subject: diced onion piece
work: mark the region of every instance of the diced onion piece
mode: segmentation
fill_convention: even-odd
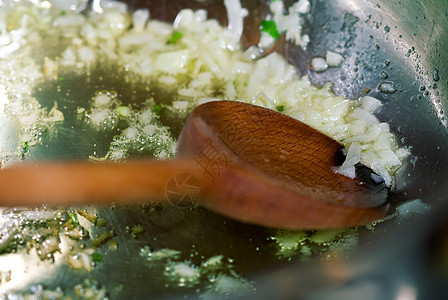
[[[347,156],[343,164],[341,165],[344,167],[351,166],[356,164],[360,161],[361,149],[361,145],[358,143],[355,142],[350,145],[350,146],[347,153]]]
[[[240,0],[223,0],[226,8],[228,19],[228,29],[230,33],[231,37],[238,41],[240,40],[243,30],[244,23],[243,22],[244,18],[248,15],[247,9],[242,8]]]
[[[130,107],[126,106],[118,106],[116,109],[116,111],[118,115],[123,117],[127,117],[129,116],[131,111]]]
[[[398,149],[395,153],[400,160],[405,158],[408,157],[411,153],[409,149],[403,147],[403,148]]]
[[[361,103],[361,107],[365,110],[370,112],[374,112],[375,111],[382,106],[382,102],[377,99],[373,97],[369,96],[365,96],[360,99]]]
[[[79,60],[87,64],[88,65],[92,65],[95,60],[96,56],[94,51],[92,48],[88,47],[82,47],[78,49],[78,56]]]
[[[199,269],[192,265],[185,263],[175,263],[177,264],[173,264],[173,274],[178,276],[180,277],[193,278],[197,278],[199,275]]]
[[[98,41],[97,40],[97,34],[94,27],[89,23],[85,23],[81,28],[80,35],[87,41],[89,45],[96,45]]]
[[[244,56],[248,61],[253,60],[262,56],[263,52],[263,50],[258,47],[254,46],[251,46],[244,52]]]
[[[95,109],[91,111],[91,115],[90,117],[93,123],[94,122],[96,124],[100,124],[105,123],[110,114],[110,111],[107,109]]]
[[[182,9],[177,15],[174,21],[173,25],[174,29],[178,30],[184,28],[188,28],[193,21],[194,17],[194,14],[193,10],[189,9]]]
[[[312,69],[317,72],[322,72],[327,70],[328,69],[328,65],[325,59],[321,57],[316,57],[312,59],[311,62]]]
[[[352,117],[356,119],[365,121],[368,125],[377,124],[379,124],[379,121],[377,117],[369,112],[361,108],[355,108],[351,114],[351,118]]]
[[[402,163],[401,162],[393,151],[389,149],[381,151],[378,154],[379,157],[382,162],[387,168],[392,170],[397,168],[401,166]]]
[[[272,13],[276,14],[283,14],[284,10],[284,5],[283,1],[271,1],[270,4],[270,9]]]
[[[53,60],[47,57],[45,57],[44,60],[44,65],[43,70],[44,78],[47,80],[56,80],[58,75],[58,64]]]
[[[185,73],[183,69],[187,63],[189,57],[189,53],[188,48],[184,50],[174,51],[163,53],[156,58],[154,66],[156,70],[165,72],[170,74]]]
[[[373,161],[370,166],[373,171],[383,178],[386,186],[390,187],[392,184],[392,178],[389,172],[380,161]]]
[[[353,142],[350,146],[348,150],[346,158],[343,164],[339,167],[334,168],[335,171],[340,174],[350,178],[355,178],[356,176],[356,172],[355,165],[360,161],[361,157],[361,146],[358,142]]]
[[[133,23],[133,27],[135,31],[139,32],[143,30],[145,26],[147,21],[149,18],[150,14],[148,9],[139,9],[134,12],[132,16]]]
[[[327,51],[326,56],[326,61],[329,67],[337,67],[341,65],[344,59],[343,56],[337,53],[331,51]]]
[[[189,104],[189,102],[187,101],[174,101],[172,104],[173,108],[180,110],[186,110],[188,108]]]
[[[108,95],[104,93],[105,94],[100,94],[95,97],[94,100],[94,106],[97,107],[103,107],[108,106],[111,101],[111,97]]]
[[[57,122],[64,121],[64,117],[63,113],[59,110],[58,109],[56,103],[50,111],[48,115],[50,121],[51,120],[53,122]]]
[[[253,288],[249,282],[241,278],[238,278],[227,275],[221,273],[217,277],[213,284],[211,289],[203,295],[205,299],[215,299],[222,298],[226,295],[238,295],[243,296],[241,295],[246,295],[252,291],[253,291]]]
[[[263,49],[267,49],[272,47],[274,44],[276,40],[276,39],[266,32],[261,32],[260,35],[260,40],[258,44],[259,47]]]
[[[308,34],[304,34],[304,36],[303,34],[301,38],[302,46],[305,50],[306,49],[311,40],[309,35]]]
[[[387,123],[380,123],[379,126],[382,132],[386,132],[389,133],[390,131],[390,125]]]
[[[165,36],[172,34],[173,30],[172,26],[163,22],[156,20],[152,20],[148,22],[147,28],[151,30],[154,33],[158,35]]]
[[[309,13],[311,8],[310,1],[308,0],[300,0],[293,5],[295,11],[299,12],[297,13],[305,14]]]
[[[65,27],[73,27],[82,25],[86,23],[86,20],[84,16],[80,14],[70,14],[62,16],[54,20],[53,25],[53,26],[58,27],[60,26]]]

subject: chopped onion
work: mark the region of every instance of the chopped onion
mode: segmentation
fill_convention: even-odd
[[[378,154],[379,158],[384,165],[389,169],[395,169],[401,166],[402,163],[401,162],[398,158],[396,154],[391,150],[389,149],[385,149],[387,150],[380,151]]]
[[[247,9],[242,8],[240,0],[223,0],[226,8],[228,19],[228,29],[231,36],[236,41],[240,41],[243,32],[243,28],[244,24],[243,22],[244,18],[248,15]]]
[[[377,99],[373,97],[369,96],[365,96],[360,99],[362,108],[367,111],[369,112],[373,112],[375,111],[382,106],[382,102]]]
[[[187,101],[174,101],[172,104],[173,108],[180,110],[186,110],[188,108],[189,104],[189,102]]]
[[[184,68],[190,56],[189,54],[189,50],[184,50],[174,51],[162,53],[156,58],[154,65],[154,69],[170,74],[174,74],[178,72]]]
[[[271,48],[274,44],[276,40],[276,39],[266,32],[261,32],[260,35],[260,39],[258,45],[260,48],[265,49]]]
[[[254,60],[261,57],[263,53],[263,50],[258,47],[254,46],[250,46],[244,53],[245,58],[249,61],[252,60]]]
[[[361,108],[355,108],[351,114],[351,117],[354,117],[352,118],[362,120],[369,125],[375,124],[379,124],[379,121],[377,117],[369,112]]]
[[[331,51],[327,51],[326,56],[326,61],[329,67],[337,67],[341,65],[343,61],[343,56],[337,53]]]
[[[355,178],[356,176],[356,171],[355,166],[359,161],[360,163],[361,155],[361,146],[359,143],[355,142],[350,145],[350,146],[348,150],[346,158],[343,164],[339,167],[334,168],[334,171],[340,174],[350,178]]]
[[[104,107],[109,105],[112,99],[110,96],[105,93],[102,93],[98,95],[94,98],[94,106],[97,107]]]
[[[295,11],[299,12],[297,13],[305,14],[309,13],[311,8],[310,1],[308,0],[300,0],[293,5]]]
[[[322,72],[328,69],[328,65],[325,59],[321,57],[316,57],[311,60],[312,69],[317,72]]]
[[[145,26],[147,21],[149,18],[150,14],[148,9],[139,9],[134,12],[132,16],[133,22],[133,27],[135,31],[139,32],[143,30]]]

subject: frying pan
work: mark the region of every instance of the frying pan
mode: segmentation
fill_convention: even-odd
[[[314,84],[319,85],[333,81],[335,93],[353,99],[360,97],[368,88],[370,95],[382,101],[383,105],[377,115],[380,120],[390,123],[391,129],[405,145],[412,145],[413,160],[400,169],[396,191],[391,194],[392,210],[403,202],[419,198],[433,208],[429,213],[400,222],[390,221],[377,225],[373,232],[361,228],[359,243],[356,253],[344,259],[323,260],[320,256],[306,262],[278,260],[270,240],[273,230],[235,222],[201,209],[183,209],[176,207],[141,207],[89,208],[107,221],[108,228],[114,228],[118,250],[102,253],[104,260],[89,273],[76,271],[58,263],[37,263],[13,254],[2,255],[4,259],[19,261],[17,268],[23,267],[22,284],[10,289],[13,293],[25,293],[40,286],[52,290],[62,287],[65,291],[86,280],[99,287],[104,287],[111,299],[197,297],[196,290],[169,286],[161,274],[164,268],[145,265],[141,260],[140,250],[146,246],[155,249],[171,248],[181,250],[184,259],[196,259],[220,254],[235,261],[233,270],[252,281],[256,291],[241,297],[259,299],[356,299],[360,298],[389,299],[404,295],[410,297],[433,298],[446,291],[446,271],[443,267],[446,234],[445,213],[448,209],[444,203],[448,180],[447,94],[448,82],[448,3],[442,0],[422,1],[314,0],[305,29],[312,39],[306,50],[288,43],[281,51],[302,75],[309,75]],[[67,119],[63,134],[30,150],[29,159],[83,158],[94,150],[100,152],[108,147],[108,137],[99,137],[88,131],[69,131],[75,120]],[[210,17],[219,19],[225,26],[226,16],[223,4],[212,0],[196,1],[140,1],[132,0],[127,3],[133,8],[149,7],[153,17],[172,22],[180,7],[207,8]],[[309,62],[312,57],[324,55],[328,49],[343,54],[345,59],[340,67],[320,73],[309,71]],[[241,2],[251,13],[245,22],[259,24],[260,17],[267,13],[266,1],[245,0]],[[128,229],[134,225],[142,225],[146,230],[137,238],[130,237]],[[383,81],[394,83],[395,93],[385,93],[380,87]],[[50,92],[44,87],[36,97],[45,105]],[[91,91],[79,90],[70,92],[73,98],[82,98]],[[249,44],[253,31],[245,31],[245,42]],[[72,99],[66,99],[65,105],[69,110]],[[102,229],[92,228],[92,234]]]

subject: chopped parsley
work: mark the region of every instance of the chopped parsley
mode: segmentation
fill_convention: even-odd
[[[277,107],[276,105],[276,110],[279,112],[283,112],[285,108],[284,105],[278,105]]]
[[[264,32],[268,33],[270,35],[275,39],[277,39],[279,36],[280,35],[275,22],[271,20],[265,20],[261,22],[261,31]]]
[[[92,254],[92,260],[95,262],[101,262],[103,260],[103,256],[99,253],[96,252]]]
[[[76,212],[70,212],[69,214],[69,218],[70,218],[74,227],[78,227],[79,225],[78,217],[77,216]]]
[[[154,108],[154,113],[158,115],[160,115],[163,109],[163,106],[160,104],[155,104],[153,110]]]
[[[177,31],[175,32],[174,32],[172,36],[169,38],[168,43],[169,44],[173,44],[177,42],[183,35],[183,33],[181,32]]]

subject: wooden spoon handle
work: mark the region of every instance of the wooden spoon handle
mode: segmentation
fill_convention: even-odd
[[[186,196],[190,192],[194,195],[194,191],[187,189],[199,188],[201,184],[197,180],[191,183],[187,182],[189,174],[199,178],[199,169],[191,159],[162,161],[142,160],[123,163],[106,163],[72,162],[45,163],[38,166],[25,165],[6,168],[0,171],[0,205],[40,205],[44,204],[57,205],[75,205],[88,204],[92,201],[97,204],[111,203],[115,201],[122,203],[131,203],[149,201],[178,201],[182,196]]]

